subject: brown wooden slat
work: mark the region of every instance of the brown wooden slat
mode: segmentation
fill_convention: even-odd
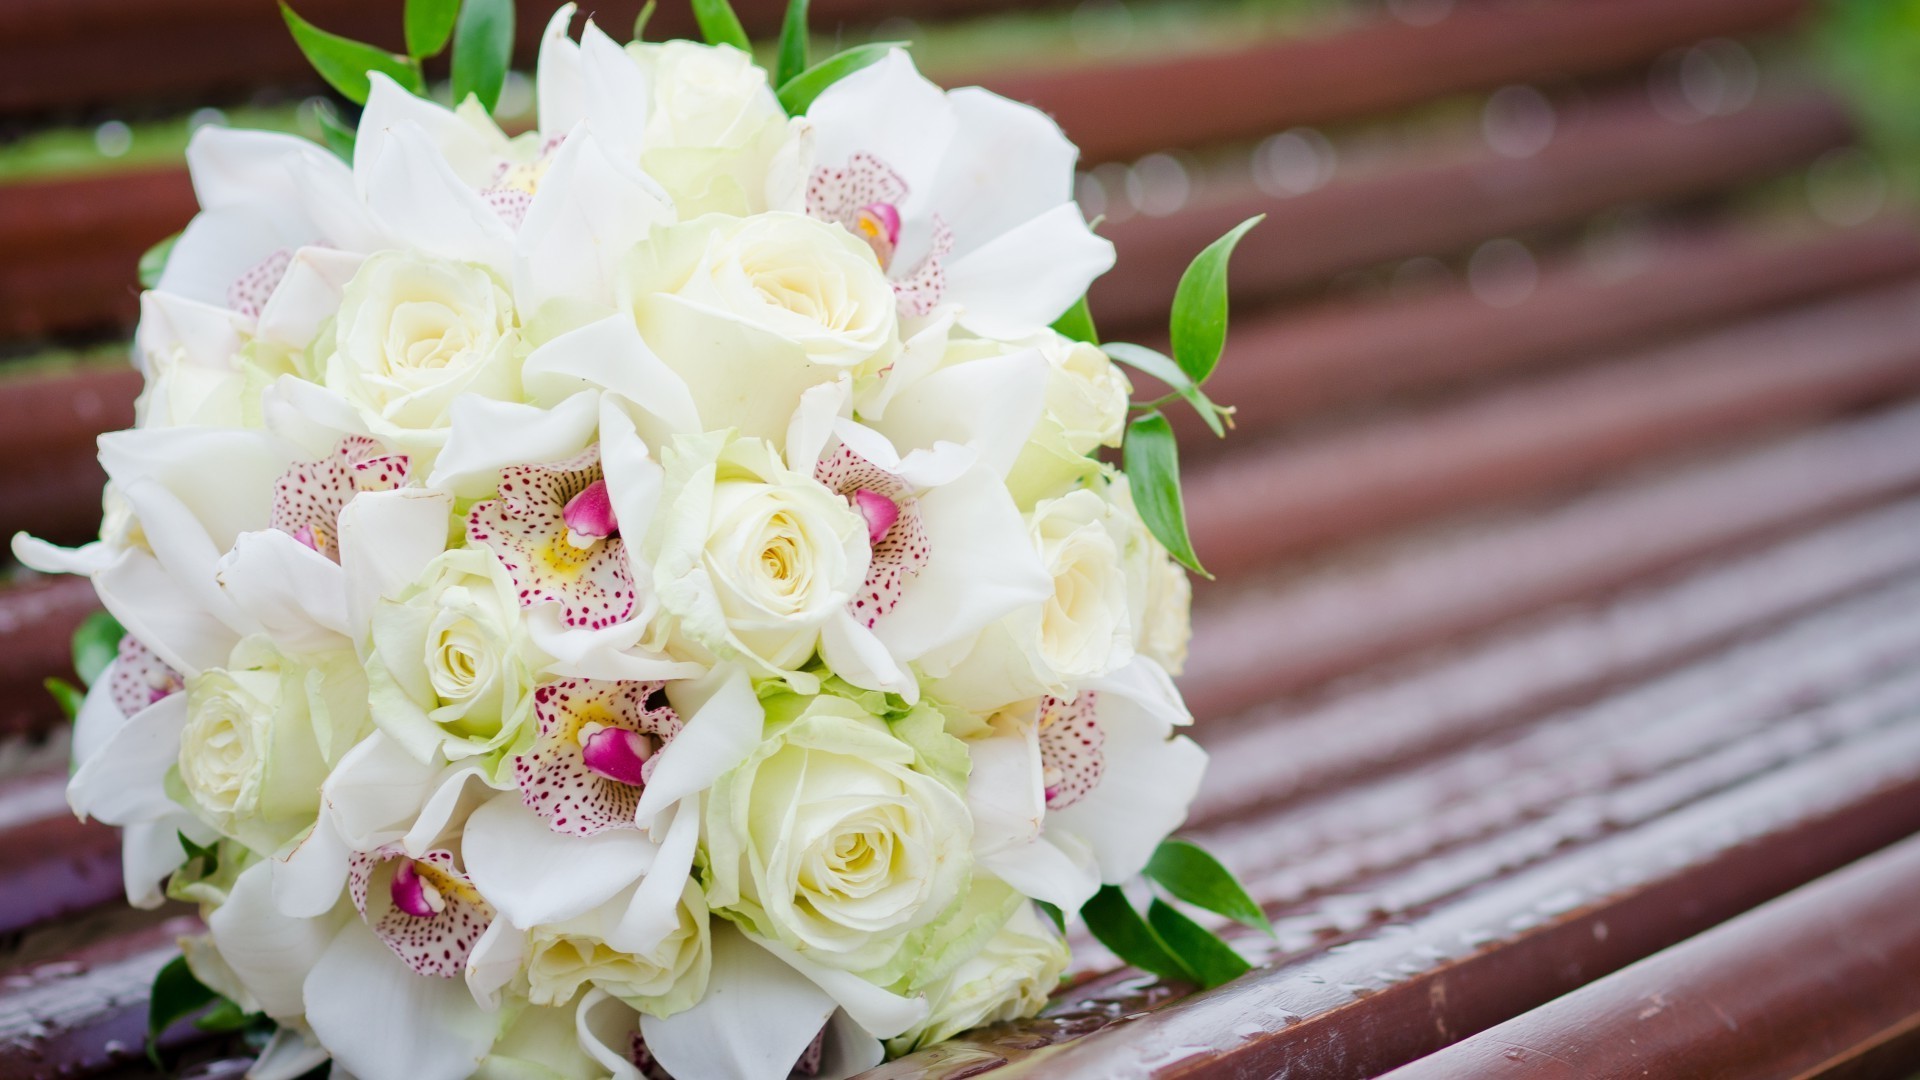
[[[118,833],[103,824],[80,822],[67,806],[64,793],[68,776],[63,772],[0,779],[0,935],[6,935],[95,906],[123,898]]]
[[[1090,304],[1104,325],[1153,326],[1162,321],[1182,269],[1210,241],[1255,213],[1269,215],[1237,248],[1230,283],[1237,298],[1252,301],[1353,269],[1410,256],[1451,254],[1493,237],[1584,217],[1616,204],[1699,196],[1787,169],[1848,141],[1851,129],[1838,104],[1818,96],[1758,104],[1738,113],[1689,124],[1666,118],[1637,95],[1592,105],[1583,116],[1564,119],[1551,144],[1530,159],[1508,159],[1483,148],[1449,164],[1431,165],[1432,151],[1423,151],[1419,163],[1328,186],[1282,200],[1250,193],[1208,199],[1170,217],[1134,217],[1105,228],[1120,252],[1117,268],[1094,284]]]
[[[100,608],[89,580],[61,576],[11,585],[0,591],[0,738],[41,735],[65,719],[42,684],[47,676],[58,675],[72,680],[70,636],[87,614]]]
[[[1386,659],[1484,630],[1508,619],[1624,585],[1696,559],[1889,499],[1920,486],[1920,406],[1906,405],[1879,415],[1806,434],[1777,444],[1584,497],[1552,511],[1359,558],[1266,587],[1242,585],[1197,609],[1192,654],[1181,684],[1189,704],[1204,721],[1299,692]]]
[[[1280,559],[1434,515],[1568,488],[1607,471],[1735,437],[1801,425],[1920,388],[1920,287],[1906,284],[1750,322],[1707,337],[1613,363],[1492,390],[1459,404],[1241,452],[1191,477],[1187,486],[1190,520],[1208,568],[1219,574],[1244,573]]]
[[[49,1080],[56,1076],[82,1075],[138,1059],[145,1044],[147,997],[155,973],[179,953],[175,939],[201,930],[198,919],[175,917],[160,922],[137,918],[130,920],[135,929],[123,930],[118,923],[100,929],[98,940],[39,958],[0,977],[0,1080]]]
[[[0,8],[0,62],[10,74],[0,85],[0,113],[29,113],[117,103],[193,105],[212,98],[241,98],[265,84],[303,92],[323,88],[293,43],[274,5],[261,0],[195,0],[174,4],[142,0],[11,0]],[[893,16],[930,18],[990,11],[1008,6],[1001,0],[822,0],[812,6],[812,26],[823,34]],[[403,46],[400,8],[383,0],[304,0],[294,8],[326,30],[400,50]],[[560,5],[549,0],[517,4],[516,66],[531,69],[545,22]],[[625,40],[642,5],[640,0],[598,0],[580,7],[619,40]],[[760,40],[775,37],[785,6],[783,0],[742,0],[734,5],[750,32]],[[651,38],[699,36],[688,4],[661,4],[649,26]]]
[[[1448,253],[1494,235],[1578,218],[1622,202],[1681,198],[1776,173],[1846,141],[1850,129],[1837,105],[1821,97],[1759,105],[1739,114],[1684,124],[1663,117],[1639,99],[1595,105],[1586,116],[1567,119],[1553,144],[1532,159],[1512,160],[1482,149],[1442,167],[1414,164],[1286,200],[1239,196],[1214,199],[1168,218],[1132,218],[1109,229],[1122,254],[1117,269],[1094,286],[1094,310],[1111,330],[1155,325],[1163,316],[1181,267],[1206,243],[1246,216],[1265,211],[1272,219],[1250,236],[1236,260],[1233,284],[1241,299],[1262,298],[1350,268],[1417,254]],[[136,313],[132,269],[139,255],[157,239],[181,228],[194,211],[190,187],[179,171],[163,170],[6,186],[0,216],[0,337],[112,324],[128,326]]]
[[[80,370],[0,380],[0,458],[13,466],[0,476],[0,538],[24,530],[54,541],[82,543],[97,532],[101,515],[101,489],[106,477],[95,460],[97,434],[130,426],[134,418],[133,402],[141,387],[141,376],[130,367],[118,368],[91,365]]]
[[[1846,290],[1868,287],[1920,272],[1920,236],[1904,221],[1815,235],[1762,235],[1744,229],[1650,240],[1623,274],[1569,253],[1547,259],[1537,286],[1522,302],[1500,308],[1479,300],[1466,285],[1452,285],[1410,298],[1351,300],[1234,319],[1227,355],[1207,386],[1210,397],[1237,408],[1235,437],[1213,440],[1190,409],[1172,411],[1185,458],[1238,449],[1248,433],[1407,393],[1420,393],[1649,344],[1658,339]],[[1137,390],[1157,385],[1145,376],[1134,375]]]
[[[1630,713],[1633,692],[1537,727],[1525,737],[1475,748],[1323,803],[1244,823],[1230,858],[1277,850],[1320,820],[1321,858],[1289,852],[1293,865],[1251,883],[1276,906],[1277,943],[1242,937],[1239,943],[1272,965],[1217,990],[1137,1015],[1163,995],[1135,974],[1102,978],[1066,994],[1041,1020],[998,1028],[876,1070],[873,1079],[958,1075],[1008,1059],[1007,1077],[1371,1076],[1534,1006],[1909,834],[1920,822],[1920,682],[1893,648],[1868,667],[1847,670],[1848,636],[1900,623],[1909,637],[1917,626],[1888,596],[1834,613],[1817,661],[1787,633],[1774,648],[1753,647],[1672,675]],[[1783,692],[1728,701],[1727,689],[1770,683]],[[1326,832],[1357,817],[1377,819],[1375,831]],[[1897,597],[1907,607],[1919,584],[1910,580]],[[1052,1044],[1100,1028],[1076,1043]]]
[[[1572,1078],[1606,1080],[1645,1077],[1653,1064],[1666,1076],[1737,1076],[1751,1080],[1782,1080],[1827,1074],[1920,1026],[1920,919],[1914,918],[1912,897],[1920,892],[1920,837],[1903,842],[1569,994],[1388,1074],[1390,1080],[1444,1080],[1448,1078]]]
[[[1400,664],[1315,699],[1264,705],[1243,716],[1220,717],[1198,729],[1212,756],[1208,777],[1191,810],[1189,823],[1199,826],[1370,778],[1422,755],[1441,753],[1526,720],[1588,699],[1611,686],[1657,675],[1783,621],[1920,570],[1920,498],[1908,500],[1609,596],[1604,601],[1527,619],[1463,650]]]
[[[1649,60],[1665,51],[1712,37],[1742,35],[1782,25],[1805,11],[1803,0],[1572,0],[1568,2],[1462,4],[1427,27],[1383,19],[1319,38],[1258,44],[1233,52],[1151,59],[1074,72],[1013,74],[986,79],[989,88],[1048,110],[1079,143],[1088,161],[1134,157],[1143,151],[1254,137],[1299,125],[1320,124],[1394,110],[1445,95],[1511,83],[1609,72]],[[1202,87],[1206,106],[1196,107],[1195,89]]]

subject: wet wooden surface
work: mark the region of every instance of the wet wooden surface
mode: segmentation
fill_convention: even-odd
[[[1920,1071],[1920,1006],[1907,979],[1920,930],[1910,905],[1920,796],[1920,236],[1903,216],[1826,221],[1804,196],[1808,170],[1855,138],[1836,100],[1803,77],[1763,80],[1755,100],[1706,116],[1663,109],[1650,90],[1662,64],[1702,40],[1782,33],[1806,8],[1789,0],[1459,0],[1437,21],[1366,14],[1333,33],[1149,63],[1118,62],[989,80],[1056,113],[1096,161],[1259,138],[1300,125],[1374,125],[1397,136],[1341,144],[1340,167],[1311,190],[1286,198],[1191,158],[1193,189],[1171,213],[1118,213],[1105,226],[1122,259],[1093,302],[1107,334],[1152,341],[1180,266],[1213,235],[1252,212],[1268,213],[1232,266],[1239,307],[1215,397],[1240,406],[1235,437],[1216,445],[1181,419],[1197,547],[1222,580],[1196,585],[1194,654],[1182,683],[1215,762],[1186,830],[1228,860],[1274,917],[1278,938],[1233,937],[1260,966],[1231,985],[1201,995],[1119,968],[1097,943],[1078,938],[1071,982],[1039,1020],[991,1029],[882,1067],[870,1077],[1212,1078],[1533,1075],[1891,1075]],[[146,987],[191,914],[123,910],[113,832],[72,821],[61,804],[63,731],[39,680],[66,668],[67,634],[93,605],[85,583],[17,578],[0,591],[0,857],[0,1077],[139,1076]],[[125,327],[134,312],[131,260],[191,212],[191,192],[177,169],[0,188],[0,340]],[[239,0],[114,0],[120,28],[227,26],[258,55],[183,51],[145,69],[73,44],[104,0],[21,0],[0,10],[0,54],[72,68],[0,92],[0,108],[30,111],[151,89],[192,94],[299,78],[272,19]],[[0,513],[7,525],[80,540],[99,519],[92,435],[127,421],[138,380],[125,371],[89,370],[0,380]],[[1522,155],[1487,139],[1475,94],[1534,81],[1553,103],[1551,137]],[[1537,272],[1519,291],[1489,293],[1468,258],[1492,239],[1522,247]],[[238,1046],[176,1029],[197,1077],[239,1076]],[[300,10],[348,33],[378,4],[314,0]],[[1234,108],[1197,109],[1181,93],[1199,69]],[[914,0],[916,19],[990,9],[993,0]],[[816,0],[822,19],[870,20],[872,0]]]

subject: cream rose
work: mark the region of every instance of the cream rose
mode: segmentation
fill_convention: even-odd
[[[1018,702],[1046,694],[1070,695],[1072,685],[1115,671],[1133,656],[1133,637],[1127,568],[1122,556],[1118,514],[1095,489],[1078,488],[1061,497],[1043,500],[1027,516],[1030,536],[1053,587],[1044,602],[1015,612],[948,654],[923,657],[921,667],[933,680],[927,691],[938,700],[986,715]]]
[[[710,435],[675,438],[661,453],[666,475],[661,514],[644,542],[662,609],[677,620],[677,637],[697,651],[756,662],[771,672],[793,672],[813,655],[822,625],[844,608],[866,576],[871,555],[866,523],[847,501],[803,474],[788,470],[765,442]],[[801,686],[810,681],[791,676]]]
[[[1029,516],[1030,532],[1053,583],[1053,592],[1040,611],[1034,632],[1038,657],[1058,682],[1075,682],[1111,672],[1132,655],[1125,573],[1109,522],[1109,506],[1096,492],[1083,489],[1040,503]]]
[[[1191,584],[1185,570],[1146,528],[1132,499],[1128,480],[1123,474],[1113,474],[1103,487],[1112,509],[1109,522],[1125,568],[1134,651],[1156,661],[1172,675],[1182,672],[1191,636]]]
[[[960,336],[949,340],[941,366],[1006,355],[1027,350],[1038,352],[1049,364],[1042,413],[1006,479],[1018,505],[1029,510],[1041,499],[1057,497],[1078,486],[1092,482],[1101,469],[1091,455],[1102,447],[1120,446],[1132,387],[1124,372],[1101,349],[1046,329],[1024,338],[1006,342]]]
[[[609,946],[602,936],[606,928],[596,912],[557,925],[536,927],[530,932],[527,971],[529,982],[528,1000],[535,1005],[560,1006],[572,1001],[584,985],[594,985],[642,1012],[663,1018],[688,1008],[705,994],[712,963],[708,908],[699,887],[689,880],[684,887],[675,929],[646,954],[624,953]]]
[[[767,75],[748,54],[730,47],[675,40],[660,44],[633,42],[626,50],[651,81],[652,99],[646,122],[639,165],[671,195],[683,219],[714,211],[745,216],[773,209],[801,209],[799,161],[805,122],[789,119],[774,94]]]
[[[373,721],[423,763],[442,753],[449,760],[502,753],[528,731],[536,660],[520,610],[512,578],[495,556],[486,549],[457,549],[442,554],[429,563],[421,578],[394,598],[379,600],[372,618],[372,648],[366,664]]]
[[[1068,945],[1055,928],[1031,903],[1020,902],[1003,927],[979,951],[926,990],[930,1011],[926,1020],[886,1043],[892,1055],[906,1054],[976,1027],[1035,1015],[1043,1008],[1070,961]]]
[[[452,399],[466,392],[504,400],[519,397],[519,339],[511,299],[484,267],[391,250],[370,256],[346,285],[334,327],[331,352],[319,365],[320,381],[355,407],[370,431],[411,454],[432,454],[445,441]]]
[[[629,260],[626,291],[637,327],[651,349],[687,383],[702,418],[708,427],[732,426],[750,436],[780,439],[804,389],[849,373],[876,370],[891,362],[899,349],[895,296],[871,250],[841,227],[794,213],[767,213],[744,219],[712,216],[661,230]]]
[[[250,637],[237,644],[225,668],[206,669],[186,679],[188,718],[181,737],[179,776],[192,801],[216,826],[260,852],[270,853],[314,822],[319,806],[319,786],[334,762],[367,731],[366,684],[356,657],[347,651],[297,659],[285,656],[265,637]]]
[[[918,955],[915,931],[934,925],[960,901],[969,884],[971,821],[962,796],[918,765],[925,757],[881,720],[844,697],[777,694],[766,700],[767,734],[748,760],[718,781],[708,795],[705,824],[710,878],[707,902],[753,932],[779,942],[822,965],[863,973],[886,985],[903,975],[900,965]]]

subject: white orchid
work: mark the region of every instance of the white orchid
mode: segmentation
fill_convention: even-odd
[[[1206,753],[1176,729],[1192,722],[1165,672],[1149,659],[1137,658],[1113,674],[1081,683],[1071,700],[1047,695],[1027,708],[1009,710],[994,718],[993,734],[970,743],[973,767],[968,794],[976,822],[974,852],[981,865],[1024,894],[1074,912],[1102,885],[1124,882],[1140,872],[1162,838],[1182,824],[1205,769]]]
[[[806,112],[813,129],[815,164],[807,180],[807,212],[841,224],[871,245],[895,286],[903,316],[920,317],[951,305],[963,327],[984,335],[1012,339],[1042,329],[1060,316],[1114,260],[1112,244],[1092,234],[1071,196],[1076,149],[1045,114],[976,87],[945,92],[919,74],[905,51],[899,51],[827,88]]]

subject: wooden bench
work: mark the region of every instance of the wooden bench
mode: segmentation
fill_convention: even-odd
[[[1909,1076],[1920,1066],[1920,231],[1892,214],[1836,225],[1809,211],[1799,188],[1855,136],[1839,103],[1816,83],[1765,66],[1752,101],[1694,114],[1652,94],[1678,49],[1766,34],[1783,51],[1806,5],[1788,0],[1459,0],[1409,22],[1371,8],[1324,32],[1219,53],[987,74],[980,81],[1053,110],[1087,150],[1089,165],[1176,149],[1185,196],[1131,215],[1111,164],[1086,181],[1121,252],[1120,268],[1095,289],[1095,316],[1109,336],[1151,339],[1185,258],[1253,211],[1270,219],[1245,244],[1232,269],[1238,304],[1218,399],[1239,406],[1234,438],[1184,430],[1190,513],[1201,554],[1221,581],[1197,585],[1193,657],[1182,683],[1215,764],[1186,831],[1221,853],[1275,918],[1277,938],[1234,937],[1257,969],[1208,994],[1121,968],[1089,939],[1054,1004],[1037,1020],[995,1027],[882,1066],[878,1078],[1008,1077]],[[19,580],[0,593],[0,1076],[143,1075],[144,991],[192,913],[122,911],[112,830],[71,820],[57,718],[38,681],[66,666],[64,636],[92,604],[84,584]],[[0,337],[125,333],[132,259],[192,212],[177,169],[0,186]],[[98,518],[91,434],[127,422],[137,381],[121,371],[85,368],[0,381],[0,442],[13,469],[0,495],[10,527],[81,539]],[[101,74],[115,65],[74,43],[63,14],[104,0],[30,1],[0,13],[0,60],[68,40],[69,75],[0,103],[31,116],[148,92],[190,96],[261,83],[297,87],[286,60]],[[1550,138],[1517,153],[1485,135],[1487,92],[1534,84],[1552,105]],[[1338,165],[1307,183],[1263,186],[1257,140],[1312,124]],[[266,5],[216,0],[170,5],[182,24],[278,33]],[[243,1047],[180,1027],[167,1042],[200,1077],[244,1071]],[[986,11],[985,0],[817,6],[849,24],[904,10],[917,19]],[[341,25],[386,9],[372,0],[337,0],[314,18]]]

